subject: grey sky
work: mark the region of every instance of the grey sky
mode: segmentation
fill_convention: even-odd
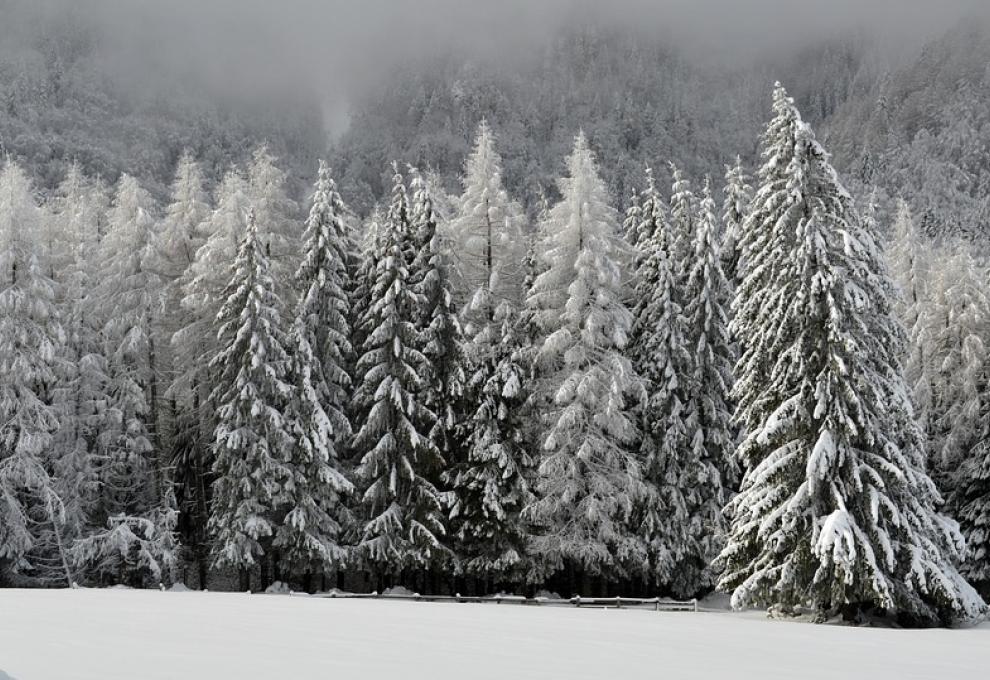
[[[452,49],[481,57],[500,59],[529,54],[563,22],[578,20],[604,25],[618,24],[659,35],[719,61],[802,44],[814,39],[848,31],[876,33],[889,45],[917,44],[919,39],[945,29],[967,14],[990,5],[986,0],[598,0],[291,0],[0,0],[0,7],[9,2],[20,2],[61,15],[70,6],[85,19],[105,28],[111,62],[139,81],[161,72],[181,75],[195,72],[217,86],[258,93],[302,83],[314,84],[324,92],[331,109],[342,106],[353,89],[374,81],[398,63]]]

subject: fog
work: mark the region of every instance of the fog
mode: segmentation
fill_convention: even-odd
[[[986,0],[612,0],[597,2],[587,0],[333,0],[0,0],[6,19],[15,16],[14,10],[46,13],[46,19],[79,21],[98,30],[107,53],[107,68],[137,84],[153,83],[160,77],[196,79],[218,88],[260,96],[277,96],[278,91],[299,86],[316,87],[325,100],[331,127],[340,125],[350,98],[398,65],[447,51],[509,64],[537,53],[564,23],[627,28],[655,35],[711,61],[726,63],[851,32],[868,36],[889,48],[903,50],[971,15],[985,11]]]

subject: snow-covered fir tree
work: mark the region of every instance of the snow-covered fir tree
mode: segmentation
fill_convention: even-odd
[[[686,285],[688,270],[690,266],[691,248],[696,232],[696,220],[698,208],[698,201],[684,172],[676,164],[671,163],[672,186],[670,200],[669,221],[671,233],[670,249],[680,287]]]
[[[414,290],[409,265],[415,241],[406,187],[398,168],[394,166],[392,200],[376,238],[379,248],[375,276],[363,325],[367,334],[357,368],[360,380],[355,397],[364,407],[365,414],[353,443],[360,462],[356,472],[362,487],[367,518],[358,546],[361,555],[378,571],[395,574],[407,567],[426,567],[446,552],[441,542],[447,531],[442,496],[432,480],[438,477],[442,464],[441,454],[429,433],[436,416],[423,405],[421,392],[429,361],[417,348],[417,328],[423,304],[419,294]]]
[[[765,348],[764,373],[756,376],[747,365],[736,390],[746,434],[738,453],[747,469],[740,493],[728,505],[732,518],[731,536],[718,562],[725,567],[719,587],[733,591],[733,606],[809,606],[821,617],[876,608],[925,625],[980,616],[986,607],[953,566],[963,556],[964,544],[956,523],[938,513],[939,493],[926,471],[922,433],[915,423],[899,360],[904,335],[890,308],[888,279],[874,237],[862,223],[823,150],[782,87],[775,92],[776,117],[766,136],[760,187],[744,234],[760,234],[746,243],[747,277],[737,292],[736,307],[747,311],[738,325],[748,350]],[[776,253],[768,263],[756,244]]]
[[[410,224],[415,251],[411,272],[413,287],[419,302],[416,324],[418,349],[427,361],[422,373],[421,400],[426,409],[435,416],[429,435],[443,457],[445,465],[463,456],[462,435],[460,424],[463,419],[466,376],[465,337],[454,299],[451,272],[451,254],[440,231],[429,188],[418,171],[412,170]]]
[[[293,388],[287,381],[289,359],[287,341],[266,247],[260,236],[253,211],[248,213],[245,231],[217,319],[220,349],[210,364],[216,375],[211,400],[217,407],[213,470],[216,474],[209,526],[215,538],[215,563],[241,569],[242,588],[247,588],[247,570],[271,557],[273,538],[295,498],[289,493],[295,481],[285,455],[295,447],[295,423],[286,418],[287,404],[291,401]]]
[[[568,177],[561,181],[562,200],[550,211],[542,251],[549,268],[537,277],[527,301],[544,336],[538,355],[544,391],[553,399],[535,485],[536,499],[523,511],[538,531],[531,542],[535,574],[551,574],[567,566],[579,568],[589,574],[620,574],[631,565],[638,569],[644,559],[642,542],[629,526],[634,502],[642,487],[640,466],[631,448],[639,435],[632,409],[642,397],[642,384],[625,353],[633,317],[622,301],[622,267],[631,257],[584,133],[579,134],[567,163]]]
[[[721,249],[724,273],[733,289],[741,281],[743,269],[739,261],[740,255],[739,249],[740,235],[752,198],[752,190],[740,156],[737,156],[733,166],[725,166],[723,197]]]
[[[635,369],[645,382],[648,395],[641,408],[641,426],[640,453],[644,470],[645,492],[637,503],[636,524],[648,550],[648,564],[644,572],[649,584],[667,586],[676,578],[675,570],[688,539],[682,531],[687,525],[689,508],[685,496],[691,493],[690,487],[683,487],[682,465],[690,443],[685,418],[689,383],[693,370],[687,339],[687,328],[674,255],[676,238],[655,185],[649,181],[641,202],[641,221],[637,228],[638,260],[635,293],[636,305],[630,352]]]
[[[722,509],[738,480],[738,468],[734,461],[735,436],[729,399],[732,381],[733,350],[728,331],[729,320],[727,311],[731,300],[731,286],[723,271],[715,204],[711,194],[710,184],[707,180],[702,191],[684,299],[684,312],[686,320],[686,347],[692,358],[685,408],[686,447],[678,462],[680,481],[687,512],[683,529],[684,538],[671,586],[676,594],[695,594],[707,590],[715,584],[709,565],[722,548],[727,528]]]
[[[43,216],[32,198],[30,182],[17,164],[8,159],[0,175],[0,584],[16,577],[31,579],[44,565],[53,556],[62,570],[63,584],[72,580],[67,552],[59,537],[66,520],[65,509],[51,474],[57,453],[52,450],[54,436],[60,426],[59,412],[52,406],[50,390],[56,379],[64,336],[55,302],[55,286],[41,257],[46,248],[42,232]],[[43,554],[53,547],[56,554]]]
[[[455,461],[446,476],[452,495],[451,523],[458,554],[465,572],[500,582],[521,580],[524,574],[528,532],[521,513],[531,499],[528,481],[533,463],[525,433],[526,377],[519,334],[519,317],[506,299],[495,308],[492,322],[485,326],[486,336],[472,338],[472,347],[485,347],[487,352],[475,356],[467,386],[474,409],[464,424],[467,433],[466,454],[463,460]]]
[[[351,380],[346,368],[346,357],[350,354],[349,303],[346,293],[347,281],[348,238],[344,219],[347,212],[328,167],[321,160],[311,208],[303,236],[303,257],[295,276],[298,301],[288,341],[292,353],[290,375],[295,388],[291,410],[296,426],[294,447],[287,453],[286,462],[291,478],[285,490],[288,513],[276,531],[273,546],[280,551],[283,561],[297,572],[337,569],[343,564],[347,555],[343,544],[344,533],[351,521],[345,498],[354,488],[344,473],[341,454],[353,435],[346,410],[350,392]]]
[[[169,389],[169,393],[182,401],[175,425],[171,457],[176,495],[183,512],[181,528],[185,545],[191,550],[199,570],[200,587],[205,587],[211,539],[207,531],[211,493],[212,447],[218,408],[210,397],[218,371],[210,367],[210,362],[221,349],[217,335],[217,317],[225,302],[224,292],[230,280],[230,263],[234,261],[246,230],[246,216],[249,210],[248,187],[246,180],[236,168],[226,174],[217,192],[216,207],[199,227],[199,237],[203,242],[195,253],[194,259],[175,284],[181,291],[181,322],[171,339],[172,355],[181,358]]]

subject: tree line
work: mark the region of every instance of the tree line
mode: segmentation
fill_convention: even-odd
[[[932,307],[922,295],[902,295],[887,269],[876,212],[861,214],[790,97],[777,85],[754,190],[740,162],[726,169],[721,209],[709,178],[697,190],[675,165],[668,194],[650,168],[623,217],[615,210],[587,137],[578,134],[559,185],[560,201],[541,200],[534,223],[505,190],[493,131],[483,122],[465,166],[462,194],[448,197],[432,174],[393,163],[391,195],[364,220],[347,209],[327,166],[321,163],[306,219],[300,222],[275,159],[261,147],[246,172],[230,169],[212,202],[195,159],[182,157],[164,214],[137,181],[124,174],[113,192],[73,167],[52,200],[39,207],[24,172],[9,159],[0,177],[0,581],[12,584],[150,584],[193,570],[203,588],[216,573],[236,572],[244,589],[283,580],[312,589],[346,576],[372,588],[403,584],[423,591],[535,587],[695,595],[717,588],[733,592],[733,604],[856,616],[877,610],[921,625],[977,618],[986,607],[958,570],[985,581],[986,449],[966,446],[966,510],[949,519],[929,467],[934,436],[926,412],[917,377],[934,365],[919,319]],[[938,391],[939,412],[972,413],[966,396],[983,385]],[[902,237],[896,243],[895,273],[916,274],[918,247]],[[962,333],[968,311],[946,322]]]

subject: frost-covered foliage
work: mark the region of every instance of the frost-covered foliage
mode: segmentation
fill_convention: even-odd
[[[209,365],[216,375],[211,401],[217,405],[217,424],[214,436],[214,472],[217,476],[209,527],[216,538],[214,549],[217,563],[243,569],[253,566],[271,550],[273,538],[292,498],[286,493],[292,484],[292,468],[286,463],[285,454],[294,448],[294,424],[287,419],[286,406],[291,399],[292,387],[287,381],[288,367],[287,341],[265,244],[261,240],[253,211],[248,213],[245,233],[230,272],[230,281],[224,292],[225,301],[217,317],[220,349]]]
[[[646,542],[649,558],[648,581],[661,586],[672,582],[686,537],[682,529],[687,527],[688,509],[684,493],[691,493],[691,487],[682,488],[681,462],[690,442],[685,420],[692,359],[687,342],[687,322],[682,304],[684,290],[680,290],[674,255],[675,237],[662,199],[648,171],[646,188],[640,198],[640,224],[635,228],[639,266],[637,270],[635,296],[637,301],[630,353],[636,370],[645,382],[648,397],[642,407],[642,436],[639,444],[647,489],[637,511],[637,532]]]
[[[942,499],[926,471],[923,435],[915,423],[899,360],[903,339],[890,307],[888,279],[871,229],[865,227],[823,150],[781,86],[774,94],[775,117],[765,136],[760,186],[744,230],[745,280],[737,292],[738,328],[747,339],[736,390],[745,436],[738,453],[747,469],[739,495],[728,505],[733,520],[729,542],[718,561],[726,567],[719,586],[733,591],[733,605],[809,605],[822,616],[840,608],[880,608],[917,622],[932,623],[980,617],[986,606],[955,569],[966,548],[957,524],[935,510]]]
[[[290,375],[295,387],[290,413],[295,427],[293,448],[282,452],[292,477],[285,490],[288,513],[276,531],[273,547],[280,551],[283,561],[301,571],[334,569],[347,559],[342,538],[351,521],[349,510],[343,501],[353,490],[353,485],[343,473],[342,454],[352,435],[351,426],[346,410],[351,383],[344,361],[351,352],[349,320],[350,307],[345,291],[347,284],[347,233],[344,221],[347,210],[325,163],[321,162],[311,208],[303,236],[304,247],[302,261],[295,275],[298,301],[288,343],[292,351]]]
[[[51,474],[53,459],[52,443],[59,426],[59,414],[51,403],[49,389],[55,382],[60,351],[65,338],[55,305],[55,284],[45,273],[39,256],[43,248],[38,238],[41,233],[41,214],[32,197],[28,178],[16,164],[8,160],[0,174],[0,581],[5,581],[13,574],[31,575],[34,566],[28,557],[44,529],[53,531],[56,539],[66,519],[65,510]]]
[[[416,315],[417,347],[426,361],[421,376],[421,399],[425,409],[434,415],[429,435],[442,457],[441,466],[445,466],[464,456],[460,424],[463,418],[465,384],[467,380],[464,333],[454,299],[451,272],[451,251],[440,231],[430,188],[418,171],[413,170],[411,185],[412,197],[410,213],[411,237],[415,252],[410,271],[418,304]]]
[[[733,289],[741,280],[740,274],[743,268],[739,261],[740,254],[739,249],[740,234],[752,199],[752,190],[741,157],[737,156],[734,165],[725,167],[725,185],[723,191],[721,250],[724,273]]]
[[[357,368],[360,379],[355,398],[366,407],[366,415],[356,435],[354,446],[360,461],[356,473],[362,488],[367,517],[357,549],[368,562],[384,570],[395,572],[409,566],[426,566],[445,553],[441,542],[447,531],[441,494],[433,482],[441,470],[442,456],[428,432],[437,417],[421,401],[428,360],[418,348],[417,329],[423,304],[422,295],[415,290],[409,267],[415,256],[412,217],[404,180],[395,167],[393,175],[393,194],[389,209],[376,237],[380,247],[366,314],[361,323],[366,336]]]
[[[715,206],[708,181],[704,186],[698,212],[685,294],[686,346],[692,357],[687,383],[684,424],[686,436],[684,451],[680,453],[678,486],[682,489],[686,513],[681,530],[684,535],[672,585],[674,592],[682,594],[698,593],[715,585],[709,566],[722,547],[727,529],[722,510],[737,482],[738,470],[733,457],[736,440],[729,403],[734,355],[728,332],[728,307],[731,295],[731,286],[723,271]]]
[[[631,448],[639,434],[632,410],[642,396],[642,383],[625,353],[633,317],[622,301],[621,269],[631,256],[584,134],[579,134],[567,162],[568,177],[561,181],[562,200],[551,210],[543,229],[542,253],[548,268],[535,281],[527,302],[543,335],[538,357],[544,391],[553,398],[535,484],[536,499],[525,509],[525,517],[537,527],[532,543],[535,574],[551,574],[567,565],[578,566],[590,574],[621,573],[631,565],[638,569],[644,559],[643,543],[630,527],[634,501],[642,493],[641,468]]]

